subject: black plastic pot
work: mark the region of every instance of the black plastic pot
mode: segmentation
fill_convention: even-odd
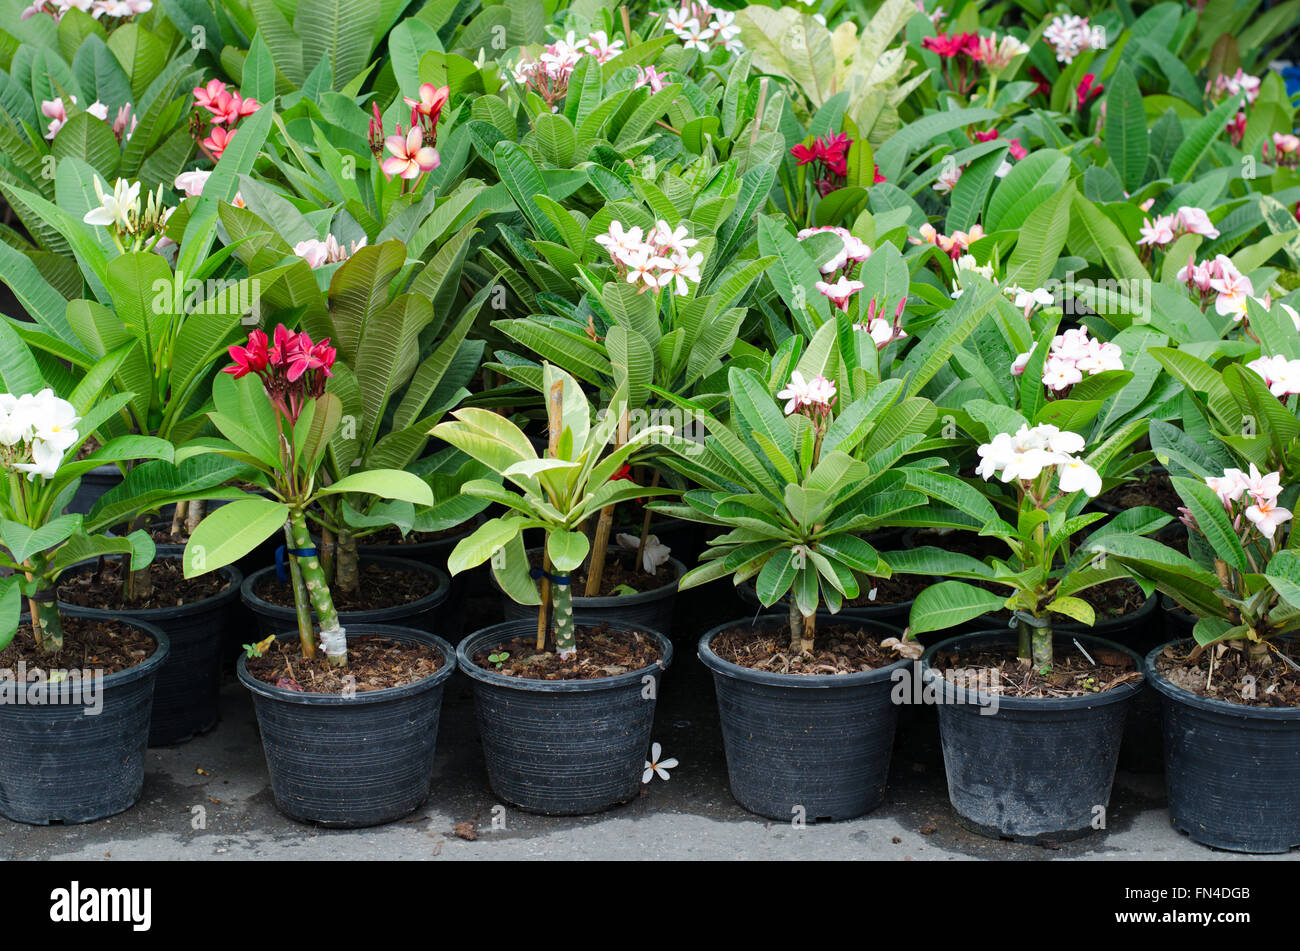
[[[338,613],[340,624],[346,629],[354,627],[368,629],[377,624],[394,624],[427,632],[440,631],[444,628],[445,604],[451,581],[445,572],[430,565],[399,558],[375,556],[363,560],[363,564],[379,564],[391,570],[425,574],[437,580],[434,591],[420,599],[400,605],[370,610]],[[244,579],[241,589],[242,601],[257,618],[260,637],[297,631],[297,616],[294,608],[272,604],[254,593],[262,580],[277,570],[272,566],[252,573]]]
[[[117,486],[123,481],[122,471],[114,464],[103,464],[83,473],[80,483],[65,511],[70,514],[87,514],[93,506],[108,490]]]
[[[397,557],[421,562],[446,572],[449,556],[459,542],[470,535],[485,519],[480,515],[475,517],[465,530],[455,535],[427,541],[396,544],[359,543],[357,549],[359,557],[365,562],[377,557]],[[455,643],[463,636],[466,605],[467,599],[474,587],[486,585],[485,577],[491,572],[485,564],[475,569],[450,578],[450,586],[444,609],[442,634]]]
[[[1171,825],[1199,843],[1216,848],[1247,853],[1283,853],[1300,845],[1300,708],[1252,707],[1199,696],[1177,686],[1157,672],[1154,662],[1167,644],[1156,647],[1144,658],[1147,678],[1162,700],[1168,806]]]
[[[1128,683],[1101,693],[1072,698],[1016,698],[983,694],[946,681],[929,665],[938,650],[978,648],[1015,643],[1012,633],[998,630],[952,637],[928,649],[922,659],[922,682],[937,692],[941,739],[950,800],[963,826],[985,835],[1025,842],[1073,839],[1093,831],[1099,808],[1108,804],[1127,712],[1142,683]],[[1064,632],[1054,640],[1056,652],[1077,650],[1072,641],[1128,654],[1139,671],[1142,658],[1121,644],[1077,632]]]
[[[108,620],[119,618],[142,621],[164,631],[170,643],[170,654],[157,675],[149,736],[149,746],[165,746],[183,742],[214,727],[219,720],[219,694],[222,663],[221,646],[225,631],[235,624],[242,575],[234,567],[228,566],[218,570],[227,582],[227,588],[213,597],[181,606],[138,610],[126,608],[104,609],[79,608],[82,616]],[[184,551],[182,547],[159,545],[158,557],[179,559]],[[68,610],[73,606],[60,604],[60,610]],[[74,573],[82,566],[74,566],[69,572]]]
[[[476,715],[492,791],[505,801],[532,812],[553,815],[575,815],[599,812],[636,797],[641,787],[641,777],[650,745],[660,678],[674,657],[672,644],[666,637],[641,625],[610,621],[616,630],[640,630],[655,637],[663,655],[655,665],[611,677],[588,680],[535,680],[507,676],[480,667],[472,661],[475,653],[536,632],[536,620],[507,621],[478,631],[463,640],[456,653],[462,671],[473,680]]]
[[[678,592],[678,582],[687,569],[682,562],[670,557],[666,566],[675,573],[670,584],[635,594],[588,598],[575,593],[572,598],[575,623],[583,624],[607,621],[657,631],[673,631],[673,612]],[[538,608],[534,605],[521,605],[509,598],[492,577],[493,590],[502,600],[504,620],[508,621],[529,620],[536,625]],[[609,556],[616,556],[616,551],[611,547]]]
[[[158,647],[149,658],[132,668],[103,677],[91,704],[70,702],[77,696],[67,687],[60,703],[38,706],[0,703],[0,814],[15,821],[43,825],[54,822],[81,823],[105,818],[130,808],[139,798],[143,789],[145,757],[156,676],[168,659],[169,645],[166,634],[152,625],[134,620],[120,619],[118,624],[143,631],[155,639]],[[59,608],[64,617],[87,616],[80,608]],[[87,713],[97,705],[99,713]]]
[[[297,821],[333,827],[367,827],[393,821],[413,812],[429,797],[444,684],[456,668],[454,647],[438,636],[401,626],[365,624],[347,638],[351,642],[366,635],[379,635],[400,641],[435,645],[442,655],[443,665],[435,674],[414,683],[372,691],[359,691],[350,696],[307,693],[278,688],[249,675],[244,657],[238,664],[238,678],[251,691],[277,808]]]
[[[698,642],[698,657],[713,672],[732,794],[744,809],[786,823],[799,816],[806,821],[851,819],[876,808],[883,800],[899,711],[890,694],[909,662],[905,659],[870,672],[836,675],[795,675],[749,669],[721,659],[709,646],[716,636],[729,628],[778,626],[788,620],[784,615],[771,614],[724,623],[706,632]],[[872,621],[882,634],[902,636],[898,629]],[[818,614],[819,626],[837,624],[836,615]]]

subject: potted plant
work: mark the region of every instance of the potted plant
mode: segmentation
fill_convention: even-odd
[[[57,603],[55,590],[63,573],[86,558],[123,554],[136,569],[146,566],[155,554],[152,540],[140,530],[124,537],[88,532],[81,514],[59,514],[76,490],[81,475],[106,462],[140,458],[171,459],[171,444],[152,437],[127,436],[111,440],[81,460],[75,457],[87,438],[123,407],[127,395],[98,399],[107,375],[102,368],[63,400],[29,371],[30,388],[14,385],[24,366],[7,353],[5,386],[12,391],[0,394],[0,467],[4,472],[4,489],[0,494],[0,565],[13,573],[0,578],[0,661],[8,694],[0,708],[0,814],[25,823],[87,822],[129,809],[141,792],[155,678],[168,657],[169,641],[161,630],[137,619],[100,617]],[[36,370],[28,354],[27,371]]]
[[[507,514],[488,520],[453,550],[449,567],[454,575],[491,559],[493,575],[503,590],[516,601],[537,606],[536,619],[512,620],[471,633],[457,648],[461,667],[475,682],[475,709],[493,791],[508,802],[545,815],[597,812],[636,796],[651,735],[660,677],[672,660],[672,644],[661,632],[621,620],[582,620],[575,615],[571,588],[574,575],[587,561],[592,545],[581,527],[605,507],[629,498],[667,493],[612,477],[667,427],[650,427],[618,439],[625,395],[620,391],[607,411],[593,422],[591,407],[573,377],[547,363],[544,369],[550,424],[550,444],[540,459],[526,435],[515,424],[485,409],[465,408],[452,412],[456,420],[437,425],[433,433],[496,471],[513,489],[482,479],[467,483],[464,490],[508,508]],[[542,529],[546,540],[540,565],[530,565],[521,534],[527,528]]]
[[[1193,624],[1191,641],[1182,636],[1151,651],[1146,658],[1146,674],[1162,699],[1170,820],[1174,827],[1205,845],[1245,852],[1284,852],[1300,843],[1295,768],[1300,742],[1300,670],[1293,633],[1300,625],[1300,568],[1295,559],[1292,510],[1296,499],[1296,459],[1291,443],[1299,429],[1292,406],[1298,387],[1275,385],[1288,365],[1300,362],[1283,356],[1256,359],[1195,375],[1178,350],[1160,355],[1209,398],[1202,408],[1189,403],[1184,426],[1202,434],[1195,439],[1181,429],[1164,432],[1160,448],[1181,501],[1188,533],[1187,554],[1149,539],[1107,539],[1098,548],[1172,599]],[[1266,423],[1232,432],[1227,425],[1235,406],[1249,406]],[[1256,313],[1257,328],[1265,341],[1283,339],[1271,333],[1264,313]]]
[[[978,482],[951,478],[942,498],[985,526],[980,532],[1005,544],[1008,556],[979,559],[926,545],[890,555],[893,570],[951,579],[930,586],[915,599],[910,616],[910,636],[956,625],[997,609],[1010,609],[1017,628],[1014,635],[1003,629],[960,635],[930,646],[923,658],[923,678],[940,690],[939,720],[950,799],[963,824],[987,834],[1029,841],[1080,836],[1094,829],[1095,808],[1107,805],[1128,706],[1141,685],[1140,658],[1128,647],[1083,633],[1056,631],[1060,620],[1091,626],[1097,615],[1087,598],[1090,589],[1127,574],[1121,566],[1090,553],[1106,539],[1143,535],[1166,524],[1171,517],[1153,508],[1135,508],[1108,520],[1104,513],[1081,511],[1100,490],[1106,466],[1121,453],[1125,440],[1115,436],[1084,456],[1085,438],[1047,422],[1029,425],[1016,413],[1000,416],[1013,431],[998,433],[979,447]]]
[[[260,330],[251,332],[246,345],[230,348],[234,363],[214,382],[212,423],[227,438],[206,440],[203,445],[258,470],[270,497],[245,496],[209,513],[192,534],[184,551],[186,575],[198,575],[229,563],[279,531],[286,536],[298,638],[270,636],[248,646],[237,667],[240,680],[252,693],[277,806],[294,819],[327,825],[362,826],[391,821],[417,808],[429,794],[443,685],[456,666],[451,646],[442,638],[415,628],[371,623],[343,627],[308,528],[307,509],[323,496],[359,491],[424,506],[433,502],[426,482],[404,471],[375,468],[322,486],[319,475],[324,454],[341,427],[342,402],[325,388],[336,355],[328,340],[315,341],[280,324],[270,342]]]
[[[770,384],[750,369],[730,370],[730,420],[726,423],[698,408],[709,434],[701,444],[678,444],[670,464],[701,487],[684,493],[681,504],[655,507],[726,530],[710,542],[702,563],[683,578],[684,589],[729,576],[736,585],[755,578],[758,599],[766,606],[787,602],[785,612],[721,624],[700,637],[699,657],[714,673],[732,793],[743,807],[771,819],[848,819],[865,813],[882,802],[898,713],[891,696],[896,673],[908,664],[900,630],[874,620],[838,616],[841,606],[877,578],[890,576],[889,567],[862,536],[888,524],[898,513],[925,504],[925,494],[907,487],[909,465],[898,460],[923,437],[905,438],[900,452],[894,424],[915,408],[903,405],[901,382],[887,381],[865,391],[861,400],[838,407],[836,387],[824,374],[827,348],[811,345],[774,400]],[[864,460],[852,453],[871,446]]]

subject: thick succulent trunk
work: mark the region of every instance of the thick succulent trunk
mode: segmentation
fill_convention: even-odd
[[[302,582],[311,606],[315,610],[320,627],[320,642],[332,666],[346,666],[347,654],[345,632],[341,626],[319,558],[312,555],[293,555],[292,560],[301,572]],[[293,546],[298,551],[314,550],[304,513],[299,509],[290,514],[289,524]],[[300,635],[302,631],[301,613],[303,606],[299,601]],[[308,650],[304,641],[304,654]]]

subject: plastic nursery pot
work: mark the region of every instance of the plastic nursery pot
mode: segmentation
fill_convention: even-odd
[[[1072,698],[1032,698],[996,697],[948,682],[930,664],[939,650],[968,650],[1015,643],[1012,633],[996,630],[956,636],[929,648],[922,659],[922,683],[937,694],[941,741],[951,803],[964,827],[988,836],[1026,842],[1075,839],[1092,831],[1098,808],[1108,804],[1127,713],[1142,683],[1128,683],[1103,692]],[[1075,651],[1074,638],[1087,647],[1120,652],[1132,658],[1135,670],[1142,670],[1140,655],[1117,643],[1070,630],[1055,637],[1056,652]]]
[[[1145,674],[1162,701],[1168,807],[1171,825],[1198,843],[1220,849],[1251,853],[1282,853],[1300,845],[1300,707],[1255,707],[1199,696],[1172,683],[1156,670],[1156,659],[1164,649],[1180,640],[1155,647],[1145,658]]]
[[[440,637],[418,630],[394,625],[364,624],[348,634],[349,643],[370,634],[404,642],[435,645],[443,659],[438,672],[414,683],[372,691],[357,691],[350,696],[299,692],[280,688],[249,675],[244,656],[238,661],[238,678],[252,694],[276,805],[284,814],[298,821],[333,827],[366,827],[394,821],[416,810],[430,794],[444,684],[457,667],[454,648]]]
[[[442,571],[446,570],[449,556],[458,543],[473,532],[486,519],[479,514],[465,526],[463,531],[426,541],[394,543],[358,543],[357,552],[362,561],[369,561],[376,557],[399,557],[428,564]],[[444,608],[444,618],[441,632],[455,642],[463,635],[466,601],[477,580],[474,576],[490,573],[486,565],[450,578],[450,588]]]
[[[904,659],[872,671],[834,675],[801,675],[755,670],[723,660],[710,647],[715,637],[730,628],[779,626],[789,620],[786,615],[770,614],[723,623],[705,633],[698,642],[698,657],[713,672],[732,795],[747,810],[775,820],[788,821],[798,814],[808,821],[852,819],[876,808],[883,800],[899,711],[892,695],[897,681],[911,662]],[[882,635],[902,637],[899,629],[872,620],[871,626]],[[844,622],[835,615],[817,614],[817,624],[823,627]]]
[[[143,631],[158,644],[152,656],[127,670],[103,676],[90,693],[66,685],[57,702],[40,705],[0,702],[0,814],[12,820],[33,824],[90,822],[120,813],[135,804],[143,789],[145,757],[156,677],[169,658],[169,642],[165,632],[143,621],[119,618],[116,625]],[[87,617],[88,613],[79,608],[59,607],[64,617]]]
[[[164,746],[183,742],[214,727],[219,720],[219,697],[222,662],[221,646],[227,629],[238,624],[236,617],[242,575],[231,565],[218,570],[227,583],[226,588],[214,596],[179,606],[147,609],[115,608],[105,609],[77,608],[81,616],[103,620],[122,618],[144,622],[164,631],[170,643],[170,653],[158,673],[154,693],[149,739],[149,746]],[[159,545],[157,557],[180,559],[183,547]],[[70,568],[70,574],[92,565],[94,561]],[[60,610],[71,611],[73,606],[60,603]]]
[[[110,489],[120,484],[123,480],[122,472],[115,464],[105,464],[96,467],[82,474],[80,483],[70,502],[65,508],[65,512],[71,514],[87,514],[96,502]]]
[[[474,664],[473,656],[482,649],[491,649],[518,636],[536,636],[536,618],[510,621],[484,628],[467,637],[456,650],[461,670],[473,680],[476,715],[492,791],[502,799],[528,811],[551,815],[574,815],[600,812],[637,796],[650,743],[660,678],[673,659],[673,646],[665,636],[642,625],[610,620],[615,630],[644,632],[654,637],[662,653],[659,661],[647,667],[613,676],[588,680],[537,680],[507,676]]]
[[[435,589],[428,595],[407,603],[363,611],[339,612],[339,622],[346,630],[353,627],[369,629],[375,624],[395,624],[424,631],[443,631],[446,611],[444,605],[449,593],[450,579],[444,571],[427,564],[400,558],[374,556],[362,559],[362,564],[379,565],[392,572],[400,571],[426,575],[435,580]],[[272,604],[255,593],[263,580],[274,575],[276,568],[272,566],[252,573],[244,579],[241,589],[242,601],[257,618],[260,637],[283,633],[297,633],[297,616],[294,607]]]
[[[574,593],[572,597],[574,619],[576,624],[592,624],[606,621],[656,631],[673,631],[673,611],[678,593],[678,582],[687,569],[685,565],[677,559],[670,557],[667,564],[659,569],[670,568],[673,573],[671,583],[633,594],[598,597],[587,597]],[[508,621],[521,620],[536,624],[537,605],[521,605],[507,597],[492,577],[493,592],[502,599],[504,619]],[[616,556],[616,550],[611,546],[609,556]],[[530,557],[540,549],[533,549],[528,552]]]

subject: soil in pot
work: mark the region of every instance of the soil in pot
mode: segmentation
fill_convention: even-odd
[[[300,640],[293,638],[280,638],[262,656],[247,659],[245,667],[250,675],[267,684],[291,691],[318,694],[342,694],[346,691],[366,692],[400,686],[432,676],[443,666],[442,652],[432,644],[399,641],[379,635],[364,635],[348,638],[348,664],[341,667],[332,666],[322,651],[312,659],[303,657]]]
[[[1016,698],[1071,698],[1100,693],[1141,679],[1142,675],[1128,654],[1103,648],[1090,648],[1089,653],[1095,664],[1067,641],[1057,645],[1052,668],[1044,673],[1027,660],[1016,657],[1016,649],[1012,646],[985,648],[975,651],[938,651],[930,663],[933,668],[946,676],[950,672],[980,671],[981,692]]]
[[[123,599],[123,561],[119,558],[103,558],[98,565],[65,574],[58,588],[58,597],[61,602],[81,607],[103,609],[145,610],[172,607],[193,603],[214,597],[229,587],[230,581],[217,572],[188,579],[184,577],[182,561],[178,558],[158,557],[149,566],[153,589],[148,597],[129,601]]]
[[[354,612],[376,610],[407,604],[428,596],[437,589],[437,579],[429,574],[403,571],[387,565],[361,562],[358,571],[360,584],[356,593],[348,593],[334,586],[330,592],[338,612]],[[254,588],[255,595],[276,606],[293,608],[295,603],[290,580],[280,581],[273,573],[267,573]]]
[[[506,676],[540,680],[584,680],[617,675],[652,666],[662,657],[662,652],[655,639],[640,631],[614,629],[605,624],[590,626],[575,625],[576,656],[562,660],[553,650],[553,644],[548,644],[546,651],[538,651],[535,637],[516,637],[491,649],[478,650],[472,658],[475,665],[485,670],[491,670]],[[504,653],[507,657],[493,661],[491,657],[499,657]]]
[[[1216,656],[1213,648],[1197,650],[1192,642],[1166,646],[1156,658],[1155,666],[1158,673],[1176,686],[1201,697],[1252,707],[1300,707],[1300,672],[1271,652],[1267,660],[1248,658],[1244,652],[1231,648]],[[1300,663],[1300,643],[1293,639],[1279,641],[1275,646],[1293,661]]]
[[[817,629],[812,653],[808,656],[791,650],[791,633],[789,623],[777,627],[759,628],[739,626],[724,630],[714,637],[710,645],[714,653],[723,660],[750,669],[780,673],[809,675],[858,673],[873,670],[894,663],[901,658],[891,649],[880,644],[888,635],[875,634],[856,624],[822,624]]]
[[[59,669],[100,670],[105,676],[127,670],[147,660],[157,650],[157,643],[149,634],[135,627],[121,626],[109,621],[63,616],[63,648],[53,654],[40,649],[35,642],[29,621],[19,624],[17,634],[7,647],[0,651],[0,668],[12,669],[22,661],[29,672]]]
[[[392,546],[397,547],[435,542],[460,537],[466,534],[466,526],[461,525],[434,532],[424,532],[412,531],[403,536],[398,528],[391,526],[356,539],[359,546]]]
[[[1097,497],[1094,504],[1104,509],[1116,512],[1143,506],[1155,507],[1176,517],[1183,503],[1173,486],[1168,472],[1162,469],[1150,469],[1140,473],[1135,481],[1124,482]]]

